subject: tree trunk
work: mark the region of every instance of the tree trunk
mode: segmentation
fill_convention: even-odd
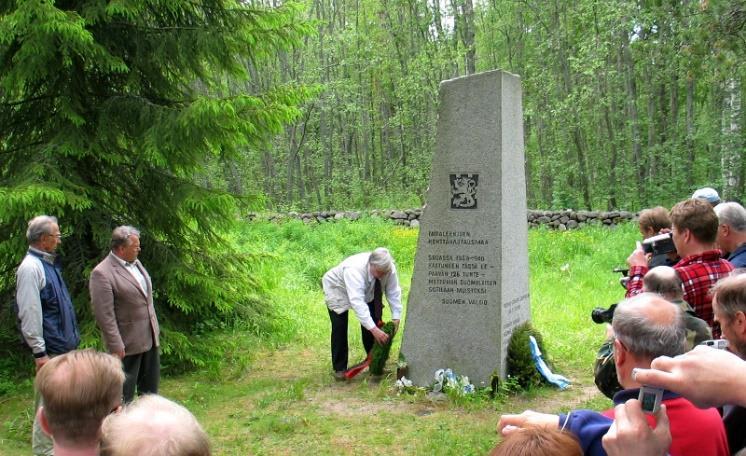
[[[735,197],[739,186],[738,178],[742,164],[743,144],[741,133],[741,90],[739,81],[732,77],[725,81],[721,129],[721,168],[723,185],[722,198],[727,199]]]
[[[629,47],[629,41],[625,31],[620,31],[622,60],[626,69],[625,74],[625,81],[627,96],[627,107],[626,111],[628,118],[628,123],[631,129],[632,151],[632,156],[636,171],[638,197],[641,204],[646,204],[644,178],[644,165],[642,161],[641,135],[640,133],[639,116],[637,108],[637,101],[638,97],[635,76],[634,64]]]

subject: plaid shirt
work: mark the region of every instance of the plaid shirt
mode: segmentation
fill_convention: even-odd
[[[684,300],[692,306],[697,316],[706,321],[713,329],[713,338],[720,338],[720,328],[713,325],[712,297],[709,292],[713,285],[720,279],[728,275],[735,268],[726,260],[722,259],[722,252],[718,250],[709,250],[699,254],[691,255],[680,260],[674,267],[677,271],[683,283],[684,293]],[[626,298],[642,293],[643,278],[649,269],[644,266],[632,266],[629,273],[630,277]]]

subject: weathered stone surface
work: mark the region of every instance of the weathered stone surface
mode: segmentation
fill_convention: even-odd
[[[510,336],[514,327],[529,319],[528,268],[525,180],[520,82],[516,76],[497,71],[442,82],[441,87],[436,151],[434,155],[426,208],[420,220],[421,226],[401,351],[408,365],[408,377],[417,385],[429,385],[437,368],[450,368],[460,375],[467,375],[476,386],[488,386],[493,372],[505,376],[505,357]]]

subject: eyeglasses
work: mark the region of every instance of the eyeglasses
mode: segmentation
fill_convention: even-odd
[[[49,233],[46,235],[51,236],[52,236],[58,239],[62,239],[63,237],[64,236],[60,233],[54,234]]]

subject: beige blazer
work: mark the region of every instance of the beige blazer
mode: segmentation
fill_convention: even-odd
[[[124,350],[126,356],[150,351],[154,343],[159,347],[159,327],[153,303],[152,285],[150,277],[138,259],[135,264],[145,278],[147,285],[146,294],[131,273],[111,253],[92,270],[89,285],[91,303],[97,324],[101,330],[107,350],[113,353]]]

